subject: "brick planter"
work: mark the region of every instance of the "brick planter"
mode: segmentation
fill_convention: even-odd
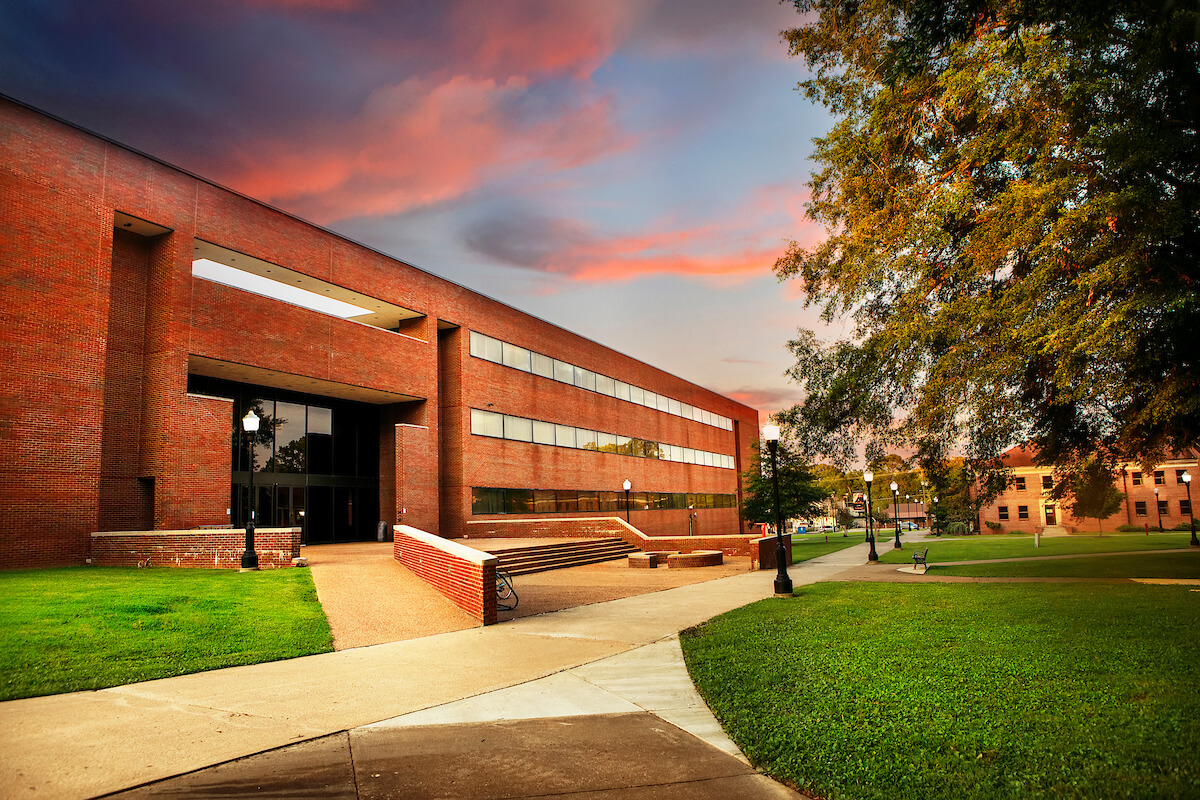
[[[669,568],[691,568],[723,565],[723,552],[718,550],[701,550],[684,553],[673,553],[668,555],[666,559]]]
[[[89,563],[101,566],[131,566],[238,569],[245,549],[245,530],[241,528],[190,530],[107,532],[92,533]],[[301,528],[257,528],[255,534],[255,548],[261,569],[291,567],[293,558],[299,557]]]

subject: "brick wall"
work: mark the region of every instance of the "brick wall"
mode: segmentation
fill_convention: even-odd
[[[136,566],[235,569],[240,568],[241,558],[245,550],[245,529],[220,529],[216,530],[188,530],[91,533],[90,563],[101,566]],[[293,559],[300,555],[300,528],[258,528],[255,533],[255,548],[261,569],[291,567]]]
[[[394,558],[485,626],[497,622],[496,571],[497,558],[406,525],[397,525],[393,527],[394,543]]]

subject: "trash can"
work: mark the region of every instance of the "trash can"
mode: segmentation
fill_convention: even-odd
[[[377,529],[377,541],[382,542],[389,541],[391,537],[389,536],[388,523],[382,520],[378,522]]]

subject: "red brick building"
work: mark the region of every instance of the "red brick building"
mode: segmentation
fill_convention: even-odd
[[[0,568],[84,563],[94,531],[183,530],[245,523],[250,463],[254,463],[259,527],[299,526],[307,542],[375,539],[378,523],[404,523],[447,537],[461,537],[472,520],[542,517],[572,519],[625,514],[624,480],[631,481],[629,521],[647,534],[686,534],[690,513],[696,536],[739,533],[740,479],[758,431],[755,410],[222,187],[7,99],[0,98],[0,364]],[[264,421],[252,450],[237,422],[252,408]],[[317,297],[340,302],[323,311],[304,306]]]
[[[1033,452],[1018,446],[1006,452],[1003,457],[1012,474],[1008,487],[997,499],[981,510],[980,517],[985,526],[983,532],[989,532],[988,522],[1000,524],[999,532],[1020,531],[1032,533],[1059,526],[1069,532],[1100,530],[1101,526],[1095,518],[1076,519],[1061,503],[1049,497],[1054,481],[1051,467],[1034,465]],[[1115,485],[1125,496],[1121,508],[1102,523],[1103,531],[1111,532],[1121,525],[1148,526],[1152,531],[1158,529],[1160,518],[1162,527],[1167,530],[1190,520],[1187,488],[1182,479],[1184,472],[1190,473],[1195,481],[1200,474],[1196,458],[1171,458],[1147,473],[1137,464],[1119,464]]]

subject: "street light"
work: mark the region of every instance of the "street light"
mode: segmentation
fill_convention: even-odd
[[[1161,511],[1161,507],[1159,499],[1159,489],[1156,485],[1154,489],[1156,510],[1158,518],[1158,528],[1160,532],[1163,532]]]
[[[1197,537],[1194,513],[1192,509],[1192,503],[1190,491],[1191,476],[1189,472],[1185,472],[1182,477],[1184,483],[1187,490],[1190,522],[1191,524],[1191,534],[1190,545],[1193,547],[1200,547],[1200,541]]]
[[[895,534],[894,549],[902,549],[900,537],[900,524],[898,514],[898,486],[896,482],[892,480],[890,487],[894,497],[894,520]]]
[[[872,514],[871,485],[873,480],[873,473],[868,470],[863,473],[864,482],[866,486],[867,498],[867,540],[870,545],[868,558],[869,562],[878,562],[878,556],[875,548],[874,525]]]
[[[630,480],[626,479],[623,483],[623,487],[625,495],[625,507],[627,519],[627,525],[630,521],[629,513],[630,507],[630,490],[632,485]]]
[[[770,425],[764,427],[763,432],[771,455],[774,505],[776,524],[777,548],[776,556],[777,564],[777,575],[774,582],[775,595],[789,597],[793,595],[793,584],[787,572],[785,550],[782,537],[783,521],[780,504],[777,459],[777,450],[779,435],[779,426]]]
[[[933,498],[934,530],[934,535],[940,537],[940,533],[939,522],[937,514],[937,505],[940,497],[936,496]]]
[[[249,483],[250,503],[249,514],[245,528],[245,547],[241,560],[241,571],[259,570],[259,562],[254,543],[255,529],[255,519],[256,500],[254,486],[254,435],[259,429],[260,419],[252,407],[242,419],[242,425],[247,437],[249,453]]]

